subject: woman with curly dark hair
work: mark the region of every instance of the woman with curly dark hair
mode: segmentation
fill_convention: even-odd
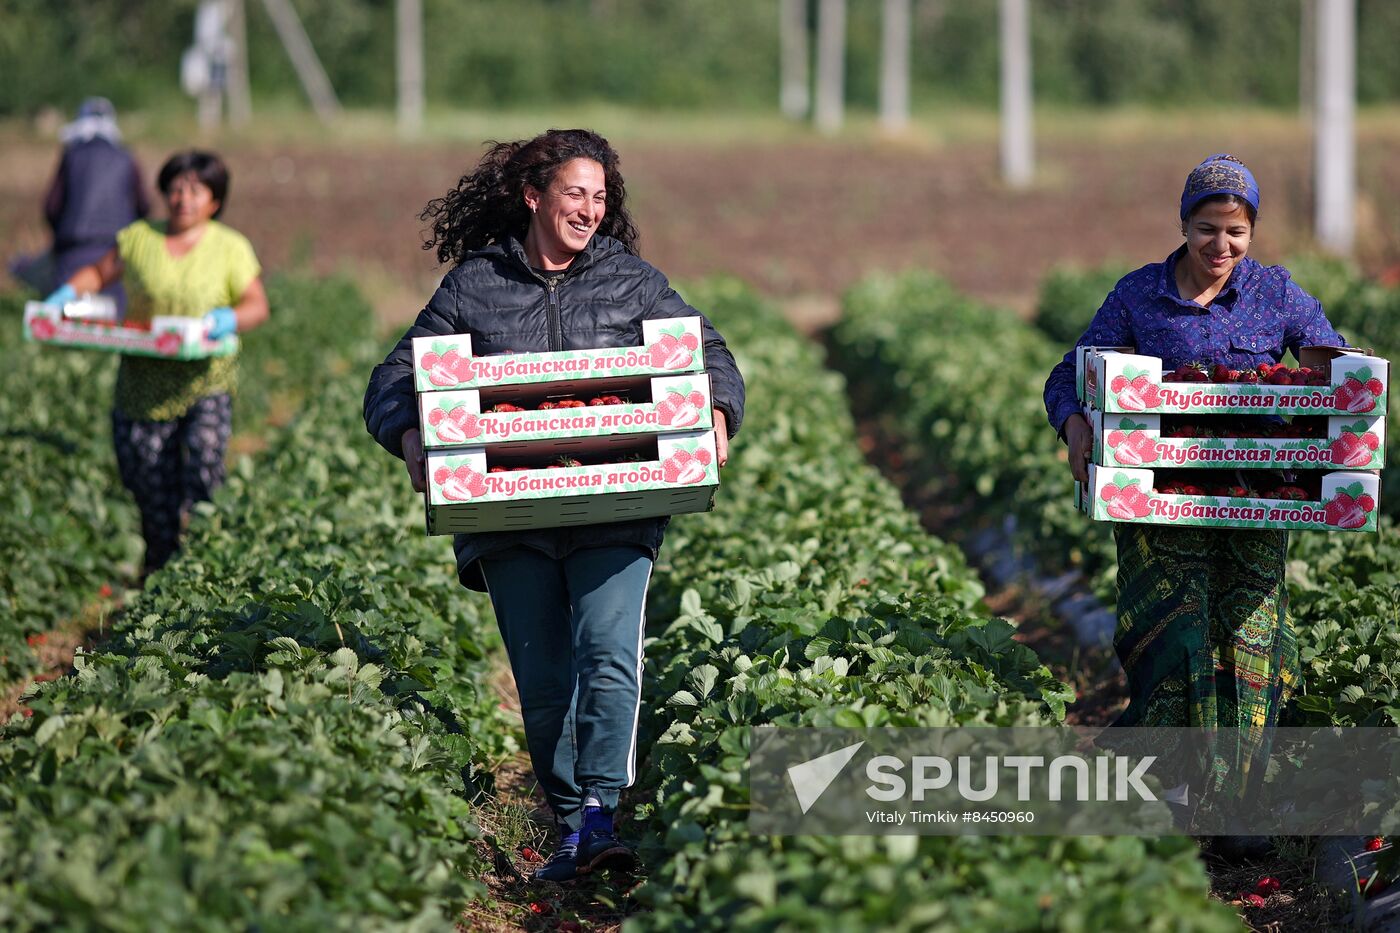
[[[551,130],[530,140],[495,144],[453,190],[429,203],[421,217],[432,225],[425,247],[454,266],[417,320],[371,377],[365,401],[366,426],[382,446],[405,461],[415,491],[425,487],[424,455],[414,395],[411,341],[419,336],[469,333],[474,354],[573,350],[641,344],[642,321],[700,314],[671,289],[664,275],[639,258],[617,154],[602,136],[587,130]],[[462,585],[489,593],[515,677],[533,769],[557,821],[560,844],[535,878],[560,883],[602,868],[630,868],[635,853],[619,841],[612,821],[620,791],[634,782],[647,586],[668,520],[655,518],[580,527],[457,535],[453,544]],[[718,464],[727,461],[727,442],[743,419],[743,381],[721,335],[704,319],[705,360],[713,385]]]

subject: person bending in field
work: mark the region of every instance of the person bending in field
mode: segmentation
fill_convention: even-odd
[[[552,130],[527,141],[495,144],[453,191],[429,203],[422,216],[433,224],[426,248],[435,248],[440,261],[455,263],[422,313],[371,377],[365,400],[366,427],[383,447],[405,460],[414,490],[425,490],[424,454],[415,401],[411,340],[428,335],[470,334],[474,354],[573,350],[641,344],[643,320],[700,314],[671,289],[664,275],[639,258],[617,154],[603,137],[587,130]],[[635,780],[646,590],[668,520],[659,518],[569,528],[457,535],[453,544],[462,585],[489,593],[518,688],[532,767],[556,820],[560,842],[535,879],[564,883],[579,874],[634,865],[634,852],[618,840],[613,820],[619,793]],[[721,335],[704,320],[704,352],[713,387],[718,464],[726,463],[728,439],[741,425],[744,383]]]
[[[138,220],[117,233],[117,246],[94,263],[77,270],[46,302],[61,305],[84,293],[97,292],[120,279],[127,293],[127,323],[149,323],[155,316],[202,317],[209,337],[215,339],[262,324],[269,314],[258,261],[247,238],[217,221],[226,203],[230,174],[220,158],[210,152],[188,151],[171,156],[159,171],[157,185],[167,207],[167,221]],[[208,500],[224,480],[224,454],[231,431],[232,401],[236,378],[236,356],[176,360],[124,355],[119,366],[112,422],[117,462],[123,484],[132,492],[140,512],[145,549],[142,579],[165,564],[177,550],[193,504]]]
[[[1118,562],[1118,622],[1113,645],[1127,677],[1130,703],[1114,725],[1242,729],[1241,749],[1215,765],[1220,788],[1238,793],[1249,783],[1249,766],[1266,744],[1266,729],[1278,725],[1283,706],[1299,688],[1301,673],[1284,580],[1288,532],[1183,528],[1114,523]],[[1185,242],[1162,262],[1146,265],[1119,280],[1076,345],[1135,347],[1138,354],[1161,357],[1165,371],[1192,362],[1248,370],[1310,345],[1346,345],[1327,319],[1318,300],[1304,292],[1281,266],[1266,267],[1249,257],[1259,203],[1259,189],[1250,170],[1232,155],[1212,155],[1189,173],[1180,198],[1179,219]],[[1076,399],[1073,350],[1051,371],[1043,395],[1050,422],[1068,446],[1070,472],[1085,483],[1094,437]],[[1266,851],[1268,840],[1257,837],[1223,837],[1217,849],[1230,856]]]
[[[113,103],[102,97],[89,97],[82,102],[73,121],[61,129],[63,148],[59,163],[42,203],[45,219],[52,232],[52,251],[38,260],[17,260],[11,271],[45,293],[68,280],[78,269],[96,262],[116,245],[116,232],[149,214],[149,202],[137,162],[122,142]],[[119,281],[114,283],[104,292],[115,300],[119,314],[125,310],[125,295]]]

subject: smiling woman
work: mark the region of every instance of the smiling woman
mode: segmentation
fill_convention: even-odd
[[[552,130],[527,141],[496,143],[451,192],[429,204],[421,216],[433,224],[426,247],[455,267],[387,359],[373,372],[365,401],[366,425],[382,446],[404,459],[415,490],[424,489],[424,458],[414,394],[411,341],[423,335],[471,334],[474,355],[634,346],[641,343],[643,321],[698,315],[669,285],[664,275],[639,258],[617,154],[602,136],[587,130]],[[650,519],[525,531],[457,535],[454,544],[461,583],[489,593],[516,681],[533,769],[558,823],[560,845],[534,876],[538,881],[565,882],[579,874],[631,865],[636,856],[616,836],[612,817],[621,791],[635,780],[646,593],[667,520]],[[744,384],[722,337],[702,315],[705,364],[712,380],[717,463],[726,464],[728,436],[737,431],[743,412]]]
[[[1146,727],[1206,726],[1241,730],[1240,748],[1215,762],[1216,787],[1192,788],[1193,793],[1236,793],[1260,774],[1249,767],[1267,747],[1267,728],[1281,724],[1290,699],[1300,691],[1302,671],[1284,583],[1287,531],[1215,530],[1115,524],[1119,619],[1113,643],[1129,683],[1130,704],[1114,725]],[[1318,301],[1297,286],[1283,267],[1265,267],[1248,257],[1261,193],[1251,171],[1235,156],[1211,155],[1187,175],[1178,213],[1185,242],[1161,263],[1149,264],[1122,278],[1107,297],[1078,346],[1134,346],[1136,353],[1162,358],[1164,368],[1267,369],[1306,345],[1344,346]],[[1051,371],[1043,395],[1050,421],[1068,445],[1071,473],[1084,482],[1094,435],[1076,401],[1074,350]],[[1226,837],[1217,848],[1236,855],[1267,849],[1267,839]]]

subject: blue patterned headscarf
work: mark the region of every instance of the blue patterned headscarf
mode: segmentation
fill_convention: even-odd
[[[1180,216],[1183,221],[1202,200],[1215,195],[1230,194],[1242,197],[1256,213],[1259,207],[1260,193],[1256,180],[1244,163],[1232,155],[1222,153],[1210,156],[1196,167],[1188,176],[1181,195]]]

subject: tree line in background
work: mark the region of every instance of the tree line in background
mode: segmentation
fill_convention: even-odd
[[[598,101],[653,107],[777,109],[779,64],[777,0],[424,0],[426,91],[430,106],[500,108]],[[1079,105],[1231,103],[1295,108],[1299,100],[1300,0],[1030,0],[1032,55],[1036,103]],[[83,4],[33,0],[0,0],[0,114],[30,114],[50,105],[68,110],[89,93],[107,94],[122,108],[158,106],[183,99],[178,84],[180,55],[191,42],[196,0],[84,0]],[[911,61],[913,102],[997,105],[997,1],[993,0],[913,0]],[[341,99],[348,106],[391,108],[395,95],[394,0],[292,0]],[[1400,4],[1392,0],[1357,0],[1358,99],[1365,104],[1400,99],[1400,58],[1393,54],[1394,37],[1400,34]],[[878,91],[881,1],[848,0],[847,100],[853,107],[875,109]],[[261,100],[301,97],[295,75],[261,3],[248,0],[248,44],[254,96]]]

